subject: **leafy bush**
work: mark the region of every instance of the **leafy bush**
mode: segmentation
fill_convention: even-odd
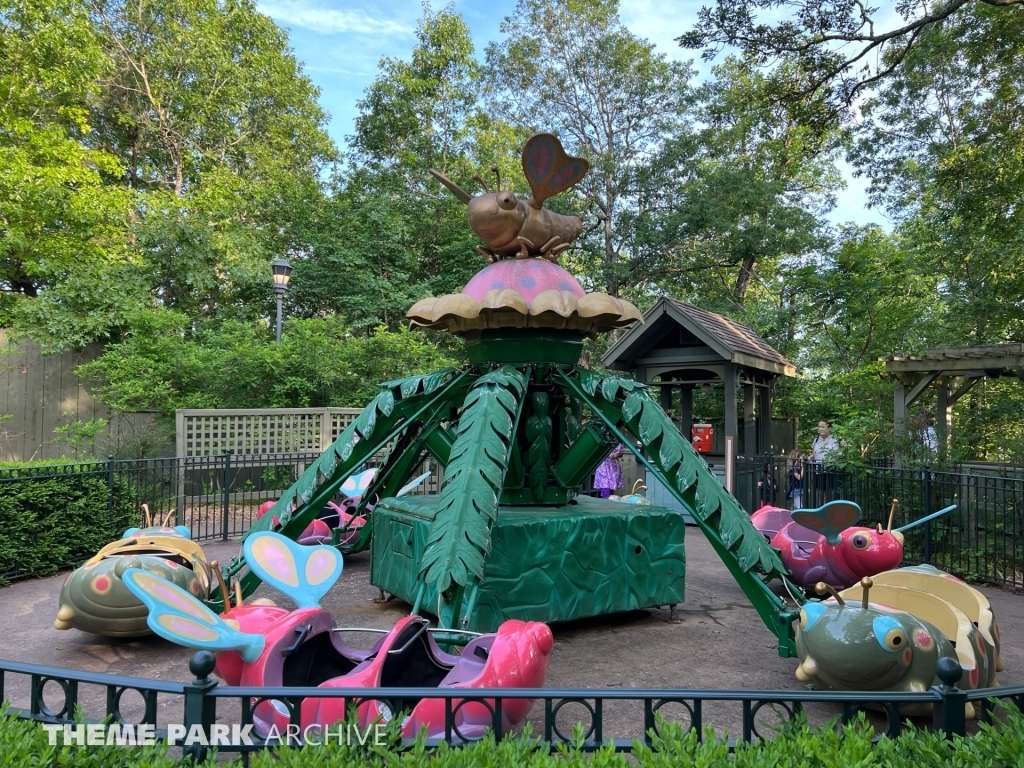
[[[287,319],[281,343],[274,340],[274,329],[233,321],[199,325],[172,311],[165,310],[140,316],[132,334],[119,343],[106,346],[103,356],[78,368],[77,374],[96,382],[95,393],[107,404],[124,411],[153,410],[171,418],[177,408],[362,407],[378,393],[377,383],[451,366],[453,360],[419,334],[404,328],[398,331],[354,329],[339,319]]]
[[[74,474],[38,475],[27,471],[23,477],[0,478],[0,580],[26,575],[44,576],[89,557],[106,544],[120,537],[126,528],[139,524],[139,515],[126,481],[115,476],[113,510],[108,509],[108,477],[99,464],[88,467],[96,474],[81,474],[82,466],[70,465],[65,468]]]
[[[577,743],[548,754],[546,747],[531,738],[529,731],[496,743],[490,736],[470,746],[454,748],[443,745],[429,752],[421,740],[407,749],[398,748],[394,723],[387,728],[389,746],[342,745],[290,747],[253,753],[250,764],[255,768],[304,768],[310,764],[327,768],[475,768],[555,768],[582,764],[600,768],[700,766],[704,768],[832,768],[836,766],[913,766],[917,768],[940,768],[953,765],[983,768],[1019,765],[1024,745],[1024,719],[1018,709],[1006,703],[1006,718],[997,728],[982,723],[978,734],[946,742],[939,734],[909,727],[897,738],[872,742],[874,732],[864,716],[837,730],[834,721],[817,728],[810,727],[802,713],[780,728],[774,739],[737,746],[733,753],[709,729],[702,743],[694,731],[685,731],[680,724],[659,722],[659,734],[650,746],[635,741],[630,756],[615,753],[609,746],[589,755],[581,751],[581,729],[573,729]],[[185,764],[162,744],[150,747],[111,747],[49,746],[46,731],[36,723],[15,719],[0,708],[0,754],[9,766],[79,768],[98,766],[117,768],[173,768]],[[241,768],[241,759],[218,760],[212,750],[203,766]]]

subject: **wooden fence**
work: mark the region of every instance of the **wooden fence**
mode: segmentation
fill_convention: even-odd
[[[72,448],[56,439],[55,429],[79,421],[84,423],[98,418],[109,422],[92,446],[83,446],[86,451],[99,455],[118,452],[120,446],[138,439],[139,434],[151,429],[155,413],[119,413],[95,398],[87,386],[74,372],[77,367],[96,358],[102,351],[99,345],[91,345],[82,350],[44,355],[36,343],[24,338],[17,346],[11,345],[6,331],[0,329],[0,418],[0,461],[54,460],[65,457],[78,458]]]

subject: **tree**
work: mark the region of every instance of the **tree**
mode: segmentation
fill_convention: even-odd
[[[656,52],[652,44],[631,34],[620,22],[616,0],[519,0],[515,10],[501,25],[505,40],[487,46],[488,109],[509,125],[556,132],[569,152],[587,157],[592,170],[577,187],[577,202],[560,203],[569,210],[577,208],[587,220],[583,258],[570,263],[613,295],[638,282],[631,268],[644,262],[632,259],[633,234],[626,224],[643,203],[639,183],[643,167],[651,155],[659,151],[665,141],[683,128],[691,69]]]
[[[873,225],[862,227],[850,225],[842,227],[834,244],[788,271],[785,279],[795,301],[796,331],[802,343],[790,353],[803,374],[799,380],[787,382],[780,393],[779,410],[800,415],[803,423],[812,429],[819,419],[834,419],[837,432],[850,447],[844,456],[848,460],[873,456],[891,456],[894,448],[892,422],[893,381],[882,377],[884,366],[877,360],[905,350],[919,351],[930,344],[942,343],[943,309],[936,295],[937,278],[921,271],[902,240]]]
[[[105,149],[86,146],[95,129],[88,108],[106,64],[100,42],[80,4],[58,0],[37,0],[16,2],[0,2],[0,121],[0,286],[6,294],[2,304],[5,324],[11,321],[10,313],[66,279],[125,263],[125,233],[131,198],[109,182],[124,173],[116,157]]]
[[[670,191],[663,203],[647,206],[660,218],[652,243],[671,257],[664,259],[658,285],[684,295],[696,295],[722,308],[743,313],[752,290],[761,297],[778,293],[778,286],[769,287],[782,260],[803,257],[827,246],[823,217],[834,204],[834,196],[842,181],[834,164],[846,138],[837,121],[822,119],[822,103],[816,100],[797,105],[781,104],[773,99],[770,79],[748,62],[731,57],[713,69],[714,79],[698,89],[693,118],[702,126],[695,136],[673,140],[651,166],[667,177],[662,188]]]
[[[413,298],[459,291],[486,261],[474,251],[475,240],[466,226],[464,205],[430,177],[429,169],[435,168],[469,190],[476,186],[471,176],[481,168],[473,156],[474,139],[478,132],[477,98],[479,73],[469,29],[450,4],[436,13],[425,6],[409,61],[384,57],[377,79],[367,88],[350,142],[353,148],[352,162],[339,186],[349,200],[359,200],[359,209],[372,209],[387,219],[387,230],[397,233],[403,255],[394,279],[411,285],[395,298],[416,294]],[[370,249],[357,259],[377,259]]]
[[[381,328],[371,335],[355,332],[340,319],[289,319],[280,343],[275,341],[273,331],[265,325],[233,321],[196,321],[172,310],[161,309],[142,313],[133,320],[133,333],[107,349],[99,359],[79,367],[78,374],[94,382],[98,395],[109,405],[126,411],[155,410],[170,418],[178,408],[361,407],[378,393],[378,382],[450,366],[453,361],[407,328],[393,333]]]
[[[890,28],[878,14],[881,9],[846,0],[797,0],[784,4],[776,0],[717,0],[715,7],[701,8],[696,26],[677,39],[684,48],[705,48],[704,57],[710,61],[726,46],[734,46],[752,60],[764,65],[780,59],[794,62],[802,77],[796,79],[776,78],[780,97],[801,99],[824,89],[830,91],[837,109],[850,106],[861,92],[880,82],[900,68],[932,27],[985,7],[1019,9],[1024,0],[940,0],[936,2],[900,2],[895,7],[902,20]],[[764,11],[770,16],[781,4],[791,10],[791,16],[773,23],[760,21],[757,14]]]
[[[865,119],[854,158],[859,172],[871,178],[874,201],[886,207],[899,224],[904,242],[922,271],[942,275],[941,291],[947,308],[952,343],[985,343],[1024,339],[1024,315],[1017,298],[1024,293],[1024,166],[1024,85],[1019,74],[1024,63],[1024,8],[998,9],[978,5],[928,29],[896,75],[864,107]]]
[[[94,165],[100,193],[86,198],[94,203],[109,194],[124,202],[122,227],[104,240],[121,258],[82,263],[62,272],[33,302],[21,302],[13,323],[46,345],[66,348],[113,337],[127,329],[127,318],[141,309],[164,305],[190,315],[256,317],[272,312],[269,263],[302,244],[295,236],[305,212],[322,197],[319,175],[335,153],[323,127],[327,117],[316,102],[318,94],[287,48],[287,36],[247,0],[188,0],[184,2],[96,0],[76,17],[89,32],[98,62],[88,76],[90,99],[79,108],[94,129],[75,136],[77,151],[108,159]]]

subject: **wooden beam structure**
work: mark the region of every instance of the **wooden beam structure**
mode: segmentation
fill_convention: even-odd
[[[977,382],[986,378],[1013,377],[1024,380],[1024,343],[1005,344],[934,348],[926,350],[924,355],[916,356],[897,354],[890,358],[879,358],[885,365],[885,373],[896,381],[894,396],[894,427],[897,438],[906,436],[907,410],[931,387],[936,388],[936,432],[943,450],[952,436],[952,408]]]

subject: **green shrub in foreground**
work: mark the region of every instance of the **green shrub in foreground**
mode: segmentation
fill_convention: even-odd
[[[1006,718],[997,729],[982,724],[979,734],[947,742],[937,734],[908,727],[900,737],[872,742],[873,730],[863,717],[837,730],[832,723],[816,728],[809,726],[802,714],[783,726],[773,739],[749,745],[739,745],[731,755],[725,745],[714,742],[711,733],[703,743],[676,723],[661,723],[661,734],[650,747],[635,741],[631,755],[616,754],[608,747],[590,755],[574,747],[560,747],[553,755],[531,742],[528,735],[505,739],[497,745],[491,737],[468,747],[427,750],[420,742],[409,748],[366,746],[310,746],[255,753],[250,760],[253,768],[298,768],[313,765],[323,768],[515,768],[561,768],[583,764],[591,768],[625,768],[636,765],[646,768],[855,768],[882,766],[922,768],[1004,768],[1024,765],[1024,717],[1016,707],[1006,703]],[[162,744],[150,747],[101,747],[49,746],[46,731],[36,723],[18,720],[7,714],[6,707],[0,710],[0,766],[16,768],[175,768],[184,764]],[[240,768],[242,760],[218,761],[212,751],[204,767]],[[397,729],[389,728],[392,743],[397,739]]]

